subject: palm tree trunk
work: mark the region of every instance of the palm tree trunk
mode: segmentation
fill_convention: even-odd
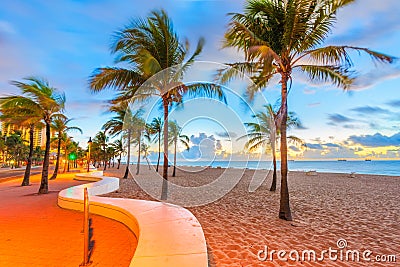
[[[117,169],[121,168],[120,167],[120,165],[122,154],[121,152],[118,159],[118,162]]]
[[[276,191],[277,175],[277,169],[276,154],[275,143],[274,145],[275,141],[274,139],[272,143],[271,141],[272,154],[273,158],[273,178],[272,183],[270,189],[270,191]]]
[[[146,154],[145,158],[148,165],[149,170],[151,170],[151,167],[150,162]]]
[[[30,173],[32,164],[32,160],[34,147],[33,140],[34,142],[34,124],[31,124],[30,127],[30,133],[29,148],[29,152],[26,169],[25,170],[24,178],[22,182],[21,186],[28,186],[29,184]]]
[[[141,134],[139,131],[139,135],[138,150],[138,157],[136,171],[136,175],[138,175],[140,170],[140,164],[141,148]]]
[[[158,172],[160,160],[161,148],[161,132],[159,132],[158,141],[158,158],[157,162],[156,171]]]
[[[164,156],[163,169],[163,180],[162,187],[161,200],[166,200],[168,197],[168,114],[169,112],[168,107],[168,103],[167,99],[163,97],[164,120],[163,129],[163,138],[164,136],[163,143],[163,152]]]
[[[175,177],[176,175],[176,160],[177,140],[175,140],[174,145],[174,163],[173,172],[172,176]]]
[[[67,147],[66,145],[64,149],[65,159],[63,173],[67,172],[66,171],[67,165],[68,156],[67,155]]]
[[[106,156],[105,154],[104,165],[103,171],[106,171],[108,162],[107,161]]]
[[[127,154],[127,163],[125,173],[123,177],[125,179],[129,178],[128,177],[129,169],[130,155],[130,151],[131,135],[131,131],[132,130],[128,129],[128,136],[127,141],[128,145]]]
[[[59,136],[58,140],[57,153],[57,158],[55,167],[52,177],[49,179],[52,180],[56,179],[58,173],[59,167],[59,162],[61,150],[61,142],[60,133],[58,133],[58,138]]]
[[[46,121],[46,141],[44,158],[42,172],[41,182],[40,187],[38,193],[40,194],[44,194],[48,193],[48,180],[49,162],[50,142],[50,121]]]
[[[281,138],[281,150],[280,148],[281,156],[281,180],[280,203],[279,218],[284,220],[291,221],[292,219],[289,200],[289,195],[287,177],[288,172],[287,155],[287,142],[286,133],[287,129],[286,125],[287,121],[287,87],[288,75],[284,73],[282,76],[281,82],[282,86],[281,91],[281,103],[280,116],[281,122],[280,126]]]

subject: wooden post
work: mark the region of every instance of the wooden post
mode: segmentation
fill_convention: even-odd
[[[86,266],[90,264],[89,247],[90,239],[90,235],[89,230],[90,232],[89,219],[89,205],[88,192],[87,188],[84,188],[84,219],[83,224],[84,244],[84,250],[83,261],[81,265],[79,266]]]

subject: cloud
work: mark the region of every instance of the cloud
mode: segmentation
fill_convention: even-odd
[[[382,65],[379,66],[381,67],[372,69],[370,72],[364,74],[357,77],[354,81],[350,88],[352,90],[362,90],[367,89],[372,87],[376,84],[380,82],[385,80],[399,78],[400,76],[400,66]]]
[[[310,103],[306,105],[310,107],[315,107],[320,105],[322,103],[318,102],[314,102],[316,103]]]
[[[335,124],[338,123],[342,123],[355,121],[353,119],[346,117],[340,114],[334,113],[336,114],[329,114],[328,116],[328,120],[329,118],[330,122]]]
[[[208,136],[204,133],[199,133],[199,136],[191,135],[190,140],[194,145],[198,145],[203,141],[207,139],[211,139],[209,140],[215,141],[215,137],[213,135],[209,136]]]
[[[323,148],[321,144],[306,143],[306,147],[310,149],[318,150],[322,150]]]
[[[306,130],[310,128],[306,127],[302,124],[300,124],[300,125],[295,127],[295,129],[300,130]]]
[[[309,94],[307,95],[314,94],[316,93],[316,90],[308,89],[304,89],[303,92],[305,94]]]
[[[237,136],[238,135],[234,132],[215,132],[215,133],[218,137],[225,138],[236,138]]]
[[[360,145],[368,147],[375,147],[396,146],[400,146],[400,132],[391,136],[387,136],[380,134],[382,133],[377,133],[373,135],[363,135],[359,136],[353,135],[348,138],[348,140]]]
[[[6,34],[15,34],[16,32],[15,28],[13,26],[10,22],[2,20],[0,20],[0,33],[1,35]]]
[[[383,1],[369,0],[365,0],[361,1],[358,1],[340,10],[338,14],[338,21],[331,37],[330,40],[336,43],[348,43],[352,45],[362,45],[376,43],[390,35],[390,33],[396,33],[400,27],[400,18],[398,15],[398,10],[399,4],[398,0],[387,0]]]
[[[189,150],[182,152],[182,156],[187,159],[193,160],[197,160],[214,159],[218,151],[222,150],[222,145],[220,141],[215,139],[214,135],[209,136],[204,133],[199,133],[198,136],[192,135],[190,137],[190,141],[192,144]]]
[[[337,144],[331,143],[325,143],[321,145],[331,148],[340,148],[341,146]]]
[[[357,126],[359,125],[349,124],[345,124],[344,123],[343,128],[350,129],[363,129],[366,127]]]
[[[363,114],[387,114],[391,112],[389,110],[383,109],[379,107],[374,107],[370,106],[366,105],[368,106],[362,106],[351,109],[351,111],[358,112],[356,113]]]
[[[393,107],[397,108],[400,107],[400,100],[393,100],[386,103],[386,104]]]

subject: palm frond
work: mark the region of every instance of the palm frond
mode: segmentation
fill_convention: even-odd
[[[107,88],[110,88],[118,90],[123,90],[127,88],[136,89],[144,82],[143,78],[140,74],[135,71],[121,68],[113,67],[108,67],[104,68],[99,68],[95,70],[92,74],[89,79],[89,86],[92,92],[98,92]]]
[[[226,84],[230,82],[235,78],[242,79],[246,78],[249,75],[253,74],[258,68],[258,63],[254,62],[236,62],[238,63],[227,64],[227,68],[219,69],[216,74],[214,80],[217,83]]]
[[[301,139],[301,138],[291,135],[292,136],[287,136],[288,141],[297,145],[301,145],[301,146],[305,144],[304,140]]]
[[[354,80],[354,72],[353,72],[346,68],[338,66],[311,65],[299,65],[295,67],[299,67],[309,76],[310,80],[325,82],[331,82],[335,85],[344,89],[349,89]]]
[[[311,62],[317,65],[329,65],[342,66],[348,68],[353,66],[353,63],[349,54],[349,51],[355,51],[359,53],[363,52],[369,55],[372,60],[379,62],[387,63],[391,63],[394,61],[394,57],[365,48],[349,46],[328,46],[326,47],[318,48],[313,50],[307,51],[304,54],[301,58],[307,56],[311,59]]]

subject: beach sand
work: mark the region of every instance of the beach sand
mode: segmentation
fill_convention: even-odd
[[[254,170],[241,170],[209,168],[186,168],[186,171],[177,169],[177,177],[170,179],[173,183],[193,187],[209,184],[228,171],[231,178],[242,177],[237,185],[228,193],[220,199],[206,205],[188,208],[197,218],[203,227],[209,251],[210,266],[395,266],[395,263],[376,262],[375,255],[395,255],[398,263],[400,259],[400,177],[355,174],[355,179],[348,174],[318,173],[312,177],[301,172],[290,172],[288,179],[293,222],[278,219],[280,182],[278,177],[277,192],[269,192],[272,175],[265,170],[256,174],[268,177],[255,192],[249,192],[249,185],[255,172]],[[154,178],[157,174],[143,165],[140,175],[121,180],[121,189],[106,196],[155,200],[139,187],[135,180],[144,182],[156,188]],[[307,260],[307,253],[304,262],[300,259],[296,261],[290,260],[288,254],[296,259],[296,250],[299,254],[299,259],[305,250],[315,250],[317,259],[321,257],[321,252],[330,248],[339,252],[332,252],[331,257],[337,256],[339,260],[332,260],[327,253],[322,261]],[[264,258],[265,254],[258,251],[264,251],[267,245],[269,258],[272,250],[286,250],[284,258],[289,260],[279,260],[277,255],[273,253],[273,259],[259,260],[257,254]],[[122,165],[120,170],[111,169],[104,173],[109,176],[122,177],[124,168]],[[349,250],[359,250],[361,260],[354,262]],[[365,250],[371,251],[372,255],[367,255],[373,262],[364,261],[361,256]],[[337,241],[344,238],[348,244],[344,249],[338,249]],[[193,195],[192,198],[199,198],[201,195]],[[172,197],[178,192],[170,192]],[[133,165],[131,173],[136,171]],[[346,261],[346,251],[349,256]],[[172,174],[172,167],[168,172]]]

